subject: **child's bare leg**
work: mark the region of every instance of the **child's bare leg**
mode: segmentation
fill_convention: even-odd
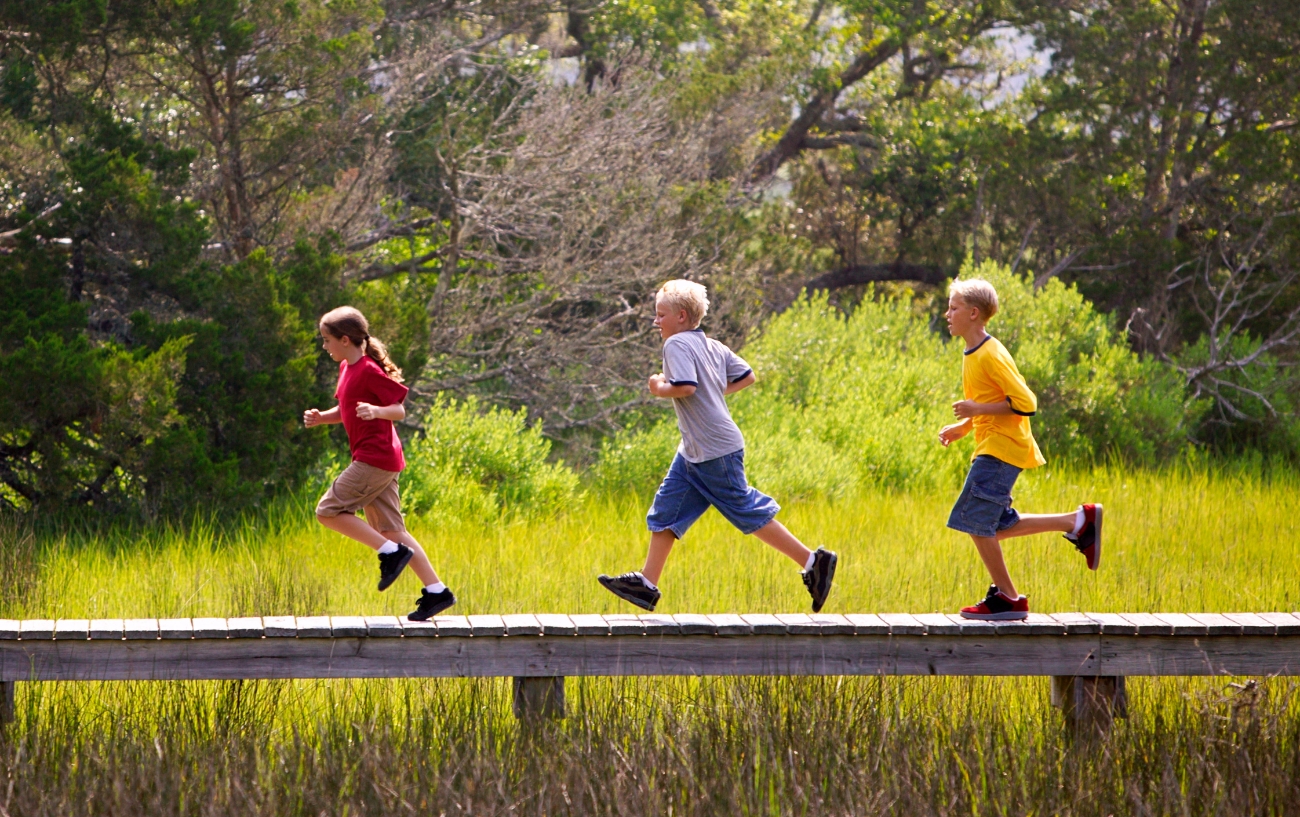
[[[986,537],[971,535],[974,543],[994,583],[1002,593],[1012,599],[1018,598],[1018,593],[1013,584],[1006,566],[998,538],[994,537]]]
[[[801,569],[807,565],[812,555],[812,551],[802,544],[782,523],[774,519],[753,534],[761,541],[777,550],[797,563]]]
[[[1019,514],[1019,520],[1014,526],[998,532],[997,539],[1003,539],[1052,532],[1072,533],[1075,527],[1076,519],[1076,511],[1062,514]]]
[[[657,585],[666,562],[676,540],[676,535],[670,530],[651,532],[650,544],[646,559],[641,573],[652,585]]]
[[[387,540],[385,536],[352,513],[341,513],[336,516],[317,516],[318,521],[327,528],[361,543],[375,550],[379,549]]]
[[[439,582],[437,574],[425,552],[415,538],[407,531],[386,530],[380,532],[386,538],[405,545],[414,552],[409,566],[424,586],[435,584]]]

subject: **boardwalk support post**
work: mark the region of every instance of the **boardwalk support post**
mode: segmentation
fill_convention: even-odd
[[[515,676],[513,680],[513,710],[516,717],[521,720],[542,718],[561,719],[565,716],[564,676],[535,677],[527,677]]]
[[[0,725],[7,724],[13,722],[15,718],[14,704],[15,682],[10,681],[8,682],[0,682]]]
[[[1124,676],[1051,676],[1051,705],[1061,708],[1068,726],[1076,732],[1107,731],[1116,717],[1127,717],[1127,696]]]

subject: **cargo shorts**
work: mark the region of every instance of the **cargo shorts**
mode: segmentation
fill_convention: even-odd
[[[387,471],[355,460],[337,477],[318,502],[315,511],[319,517],[333,517],[345,513],[354,515],[359,511],[364,511],[366,521],[375,529],[381,531],[405,531],[404,519],[400,509],[400,497],[398,487],[399,472]]]

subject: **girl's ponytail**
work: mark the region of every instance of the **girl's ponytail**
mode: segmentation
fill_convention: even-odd
[[[343,306],[326,313],[320,320],[320,327],[336,338],[347,337],[369,357],[377,363],[389,378],[400,384],[403,380],[402,370],[390,359],[385,344],[370,335],[368,322],[359,310],[349,306]]]

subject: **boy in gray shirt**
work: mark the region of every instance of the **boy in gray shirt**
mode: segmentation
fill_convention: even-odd
[[[651,376],[647,385],[654,396],[672,399],[683,439],[646,519],[652,537],[643,570],[613,577],[602,574],[598,581],[616,595],[646,610],[653,610],[661,596],[657,583],[675,541],[712,505],[744,534],[752,534],[801,565],[803,581],[812,598],[812,611],[820,611],[830,591],[838,555],[821,547],[814,552],[808,549],[775,518],[780,505],[747,483],[744,471],[744,439],[726,407],[725,397],[750,385],[756,380],[751,368],[727,346],[706,336],[698,327],[708,309],[707,288],[695,282],[676,280],[665,283],[657,293],[655,324],[664,340],[662,373]]]

